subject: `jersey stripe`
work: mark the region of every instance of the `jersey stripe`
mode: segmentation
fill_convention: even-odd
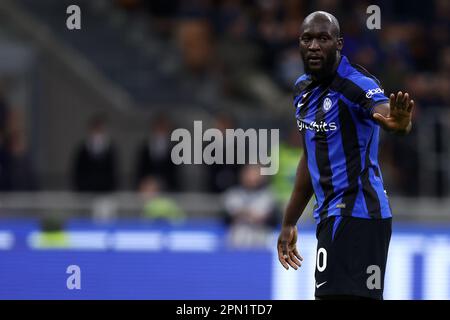
[[[301,119],[305,117],[310,107],[310,104],[313,99],[318,91],[314,89],[317,89],[310,82],[308,87],[304,88],[305,90],[300,94],[302,94],[301,99],[300,98],[302,105],[299,109],[298,107],[296,113],[297,118]],[[310,138],[307,136],[311,133],[306,132],[308,131],[303,131],[301,135],[303,139],[304,146],[306,159],[307,159],[308,167],[311,176],[315,174],[318,169],[311,167],[311,163],[315,163],[315,144],[311,143]],[[314,195],[316,199],[316,202],[313,210],[316,210],[318,206],[318,200],[324,198],[324,193],[322,189],[311,180],[314,191]],[[303,92],[307,91],[305,94]]]
[[[380,103],[380,101],[377,102],[371,98],[367,98],[365,95],[365,90],[357,85],[352,81],[346,78],[341,77],[338,73],[336,76],[331,85],[331,89],[339,92],[346,98],[352,102],[360,105],[364,108],[369,109],[374,105]]]
[[[369,176],[369,171],[372,166],[369,155],[373,136],[373,134],[370,138],[365,154],[365,164],[364,169],[361,175],[361,179],[364,197],[368,211],[369,217],[379,219],[381,218],[381,208],[380,203],[377,192],[373,187],[370,181]]]
[[[328,211],[329,203],[332,199],[334,195],[334,187],[332,181],[332,174],[331,165],[329,157],[327,136],[326,132],[322,131],[316,131],[314,136],[315,144],[315,149],[316,161],[320,176],[319,181],[325,197],[322,206],[322,210],[319,215],[321,220],[325,219],[328,215]],[[317,109],[315,115],[315,120],[317,124],[318,124],[325,120],[325,113],[322,107],[324,98],[328,91],[327,88],[321,95],[318,99],[318,103],[316,103]]]
[[[341,209],[341,214],[345,216],[351,216],[353,211],[358,193],[359,183],[359,175],[361,171],[361,156],[359,150],[359,146],[356,126],[346,104],[340,99],[338,100],[339,114],[339,123],[341,130],[341,134],[342,146],[344,151],[345,157],[346,170],[348,185],[343,194],[342,203],[345,203],[345,208]]]

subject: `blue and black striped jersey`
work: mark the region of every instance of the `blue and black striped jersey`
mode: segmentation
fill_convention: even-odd
[[[346,57],[342,56],[336,73],[326,81],[314,82],[308,74],[302,75],[295,83],[294,105],[296,109],[296,119],[304,143],[306,156],[316,200],[314,215],[317,223],[330,216],[350,216],[369,219],[381,219],[393,217],[383,184],[383,180],[378,161],[379,126],[371,117],[375,105],[389,101],[377,79],[360,66],[350,64]]]

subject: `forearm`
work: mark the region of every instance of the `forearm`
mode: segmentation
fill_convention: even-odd
[[[313,190],[310,176],[305,155],[303,155],[301,159],[297,168],[295,184],[292,193],[285,211],[285,214],[283,218],[283,225],[286,226],[291,225],[289,226],[295,225],[302,214],[310,199],[313,194]]]

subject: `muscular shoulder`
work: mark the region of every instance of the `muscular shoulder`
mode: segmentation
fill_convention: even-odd
[[[373,76],[366,75],[356,70],[350,74],[347,78],[350,81],[358,87],[359,87],[361,92],[362,90],[367,97],[368,98],[370,98],[370,96],[376,93],[384,93],[384,91],[378,79]]]
[[[303,91],[304,91],[307,86],[312,82],[309,75],[305,74],[304,74],[297,78],[296,82],[295,80],[294,88],[293,86],[294,97],[298,95]]]
[[[354,103],[361,104],[364,106],[371,106],[388,100],[384,93],[384,90],[381,85],[380,81],[361,66],[355,65],[342,78],[340,85],[340,90],[347,99]]]

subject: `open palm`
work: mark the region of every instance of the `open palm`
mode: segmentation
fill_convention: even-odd
[[[373,116],[384,129],[389,131],[400,132],[405,132],[410,125],[412,116],[412,112],[414,105],[414,101],[410,98],[408,93],[403,94],[401,91],[396,94],[398,95],[391,94],[389,98],[389,114],[386,116],[384,116],[379,113],[375,113]]]

